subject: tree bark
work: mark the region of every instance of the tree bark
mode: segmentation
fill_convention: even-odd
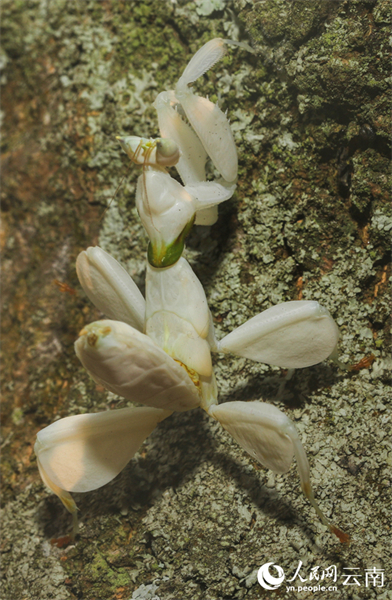
[[[386,409],[391,401],[387,285],[390,272],[388,241],[391,228],[389,197],[390,57],[387,52],[391,12],[387,0],[266,0],[124,1],[8,0],[3,1],[2,106],[4,115],[2,212],[3,296],[3,598],[8,600],[209,599],[298,597],[285,586],[323,584],[312,576],[336,564],[338,576],[333,598],[350,599],[354,588],[344,583],[345,568],[357,568],[358,597],[374,598],[388,589],[366,584],[366,569],[379,568],[390,580],[390,423]],[[352,544],[344,547],[323,526],[301,494],[295,465],[286,475],[273,475],[247,456],[221,428],[199,409],[174,415],[159,425],[124,471],[114,481],[94,493],[75,495],[82,527],[75,545],[65,538],[71,529],[71,517],[41,483],[33,450],[36,432],[61,416],[124,407],[127,402],[98,388],[74,356],[73,343],[84,324],[101,317],[81,291],[74,268],[78,252],[97,243],[122,263],[143,291],[147,242],[134,205],[138,168],[129,165],[114,136],[123,134],[157,137],[157,120],[152,104],[158,92],[172,88],[195,51],[214,36],[250,42],[256,53],[230,47],[226,58],[194,85],[196,90],[227,109],[238,147],[240,168],[236,196],[220,207],[219,221],[211,228],[195,227],[187,242],[186,256],[205,288],[219,338],[274,303],[313,298],[329,309],[341,328],[340,358],[349,368],[346,372],[329,362],[289,374],[280,369],[229,356],[214,356],[220,400],[262,400],[276,404],[294,420],[309,456],[316,497],[329,518],[352,536]],[[269,561],[283,568],[287,580],[275,591],[264,591],[257,581],[258,568]],[[302,578],[288,584],[302,560]],[[123,177],[124,181],[105,212]]]

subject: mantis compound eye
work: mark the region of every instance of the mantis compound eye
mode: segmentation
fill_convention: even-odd
[[[175,165],[179,161],[180,155],[180,151],[178,146],[176,142],[170,139],[162,138],[158,138],[156,141],[156,161],[159,165],[164,166],[171,166]]]

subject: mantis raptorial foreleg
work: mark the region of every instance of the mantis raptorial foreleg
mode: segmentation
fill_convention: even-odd
[[[218,184],[222,187],[226,187],[227,191],[227,199],[234,193],[238,167],[237,151],[227,117],[219,108],[207,99],[194,95],[188,86],[208,70],[225,55],[226,50],[225,41],[219,38],[207,43],[194,55],[177,83],[175,90],[160,93],[155,102],[161,135],[176,141],[181,150],[181,156],[176,167],[185,186],[206,181],[205,164],[208,155],[223,178]],[[208,187],[204,185],[196,195],[205,205],[197,208],[195,224],[211,225],[217,221],[217,211],[214,200],[215,191],[209,197]],[[184,122],[179,111],[184,114],[191,126]],[[223,189],[219,195],[225,195]]]

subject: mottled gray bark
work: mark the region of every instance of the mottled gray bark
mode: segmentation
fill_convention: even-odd
[[[388,298],[390,217],[388,213],[390,69],[389,57],[390,5],[386,0],[313,1],[264,0],[126,1],[6,0],[2,3],[3,49],[3,268],[3,600],[134,599],[325,598],[391,598],[391,478]],[[340,359],[355,368],[344,372],[331,363],[297,371],[290,381],[283,370],[231,357],[214,357],[221,401],[260,399],[274,403],[294,419],[309,456],[316,495],[324,512],[353,538],[350,546],[342,546],[319,521],[301,494],[295,465],[287,475],[274,476],[252,460],[201,409],[173,416],[159,426],[120,476],[99,491],[75,497],[80,509],[81,532],[76,544],[59,548],[50,541],[70,533],[71,519],[56,497],[47,493],[40,480],[33,452],[35,433],[58,417],[125,406],[126,402],[98,388],[79,365],[72,344],[83,324],[100,317],[79,288],[74,267],[78,252],[97,243],[120,260],[143,289],[147,240],[133,204],[138,171],[133,166],[110,209],[101,217],[129,163],[115,139],[116,134],[157,135],[157,122],[152,103],[158,91],[172,88],[189,58],[203,43],[216,36],[250,41],[257,54],[235,49],[194,87],[228,110],[239,151],[240,169],[236,196],[220,208],[219,222],[210,229],[194,228],[185,254],[205,288],[219,336],[271,305],[291,299],[316,299],[329,309],[341,328]],[[263,590],[256,578],[258,568],[267,561],[281,566],[290,580],[302,560],[301,576],[309,580],[311,568],[337,565],[337,590],[332,593],[286,591],[287,580],[275,591]],[[365,586],[365,569],[384,569],[384,587]],[[356,568],[361,586],[344,585],[344,568]]]

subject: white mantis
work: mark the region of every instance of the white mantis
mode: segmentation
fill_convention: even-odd
[[[119,139],[123,148],[134,162],[143,168],[137,185],[136,202],[139,214],[150,240],[148,251],[145,301],[136,285],[119,263],[99,247],[89,248],[77,258],[77,270],[80,282],[88,297],[109,318],[87,325],[81,332],[75,346],[77,355],[94,380],[124,398],[144,404],[146,408],[128,408],[100,413],[71,416],[55,422],[38,433],[35,448],[42,480],[61,500],[76,520],[76,506],[69,492],[84,492],[97,489],[111,480],[122,470],[157,424],[175,411],[185,411],[200,407],[221,424],[247,452],[265,466],[278,473],[287,472],[295,454],[303,491],[325,525],[344,542],[349,538],[325,518],[315,501],[310,482],[308,461],[294,425],[287,416],[273,405],[261,402],[231,402],[219,405],[210,352],[229,352],[258,361],[289,368],[306,367],[326,359],[335,350],[339,332],[329,313],[316,302],[306,301],[287,302],[273,307],[257,315],[219,341],[215,337],[212,319],[203,288],[182,254],[185,238],[194,223],[211,224],[217,219],[216,206],[234,193],[237,171],[237,154],[228,121],[220,109],[206,99],[194,95],[188,86],[222,57],[225,51],[225,41],[216,38],[201,48],[187,66],[174,91],[160,93],[155,103],[162,137],[157,140],[130,137]],[[205,181],[205,163],[208,155],[223,179],[210,182]],[[184,185],[171,178],[165,167],[176,165]],[[180,110],[185,113],[191,127],[180,117]]]

